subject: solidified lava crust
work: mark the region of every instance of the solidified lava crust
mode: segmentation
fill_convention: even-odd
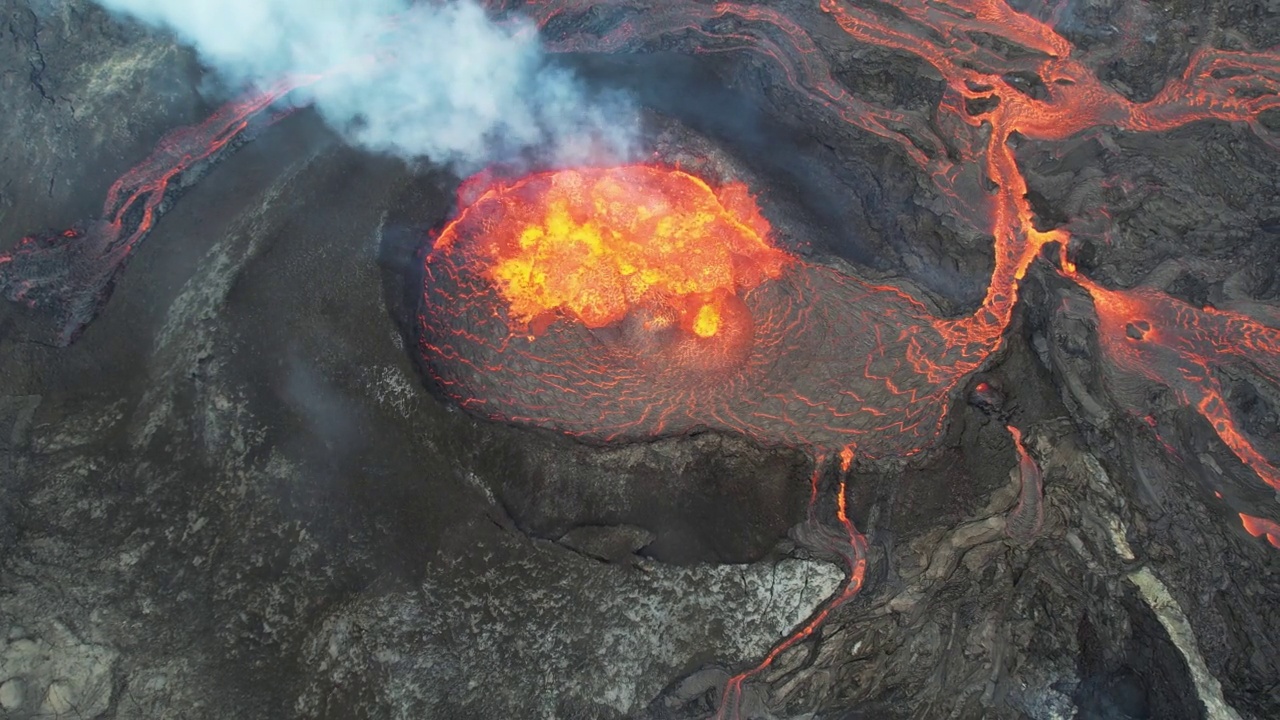
[[[719,329],[706,337],[680,319],[688,303],[660,290],[643,293],[613,322],[595,324],[567,308],[531,322],[527,313],[517,313],[493,269],[505,262],[491,240],[496,235],[529,236],[529,209],[544,203],[558,181],[584,189],[621,181],[633,189],[629,202],[659,206],[665,214],[678,215],[685,204],[716,197],[708,186],[682,171],[655,165],[562,171],[460,192],[460,215],[442,231],[426,260],[420,324],[420,359],[443,393],[468,411],[490,419],[550,428],[590,441],[639,440],[706,429],[740,432],[764,443],[807,447],[822,453],[855,446],[864,458],[916,454],[938,436],[955,376],[910,362],[920,349],[946,346],[925,306],[897,289],[870,285],[824,266],[809,264],[769,247],[785,261],[763,269],[754,265],[718,291]],[[763,221],[750,198],[734,193],[734,202],[713,204],[726,223],[758,228]],[[703,232],[685,252],[714,257],[724,249],[697,248],[719,236]],[[745,264],[736,254],[728,261],[736,268]]]

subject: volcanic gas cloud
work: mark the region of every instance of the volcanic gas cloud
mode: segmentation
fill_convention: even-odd
[[[946,343],[924,305],[896,289],[869,285],[825,267],[805,263],[773,245],[768,224],[741,183],[728,183],[717,189],[683,171],[652,165],[551,171],[508,182],[481,177],[462,187],[459,216],[441,232],[427,260],[420,325],[422,360],[448,396],[468,410],[498,420],[543,426],[591,440],[639,439],[706,428],[743,432],[762,441],[834,452],[855,444],[864,455],[904,455],[918,451],[936,436],[956,374],[912,361],[922,344],[945,352]]]

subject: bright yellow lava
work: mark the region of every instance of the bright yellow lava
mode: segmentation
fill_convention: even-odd
[[[692,328],[694,334],[705,338],[714,336],[719,330],[721,319],[720,311],[717,307],[711,304],[704,304],[699,309],[693,321]]]
[[[769,244],[769,227],[743,185],[734,182],[716,190],[689,173],[664,167],[636,166],[563,170],[526,177],[511,186],[491,188],[470,210],[480,211],[485,230],[483,242],[488,264],[486,275],[506,299],[511,318],[531,324],[556,312],[570,313],[588,327],[599,328],[622,320],[639,302],[655,300],[679,309],[684,329],[706,339],[721,330],[722,316],[718,298],[750,288],[779,274],[791,256]]]

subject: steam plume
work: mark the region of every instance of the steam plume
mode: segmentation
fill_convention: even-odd
[[[495,23],[471,0],[419,3],[401,0],[99,0],[105,7],[169,29],[196,47],[202,58],[231,83],[262,82],[293,74],[324,74],[326,79],[310,89],[315,107],[333,126],[358,145],[408,158],[427,158],[468,170],[489,162],[512,159],[531,150],[545,161],[580,162],[603,152],[616,159],[628,155],[636,121],[629,102],[620,95],[591,96],[569,71],[546,64],[534,27],[523,21]]]

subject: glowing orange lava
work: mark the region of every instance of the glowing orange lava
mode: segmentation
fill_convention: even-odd
[[[1269,327],[1246,315],[1213,308],[1197,308],[1149,287],[1113,291],[1071,271],[1070,267],[1066,271],[1091,295],[1098,318],[1099,342],[1108,361],[1116,368],[1170,388],[1180,403],[1201,413],[1227,447],[1273,489],[1280,491],[1280,469],[1259,450],[1241,427],[1225,397],[1217,369],[1234,366],[1259,371],[1265,378],[1280,379],[1280,329]]]
[[[101,216],[84,227],[67,229],[59,233],[23,237],[9,253],[0,253],[0,292],[12,300],[47,310],[56,324],[54,342],[61,347],[72,343],[93,319],[113,290],[115,277],[144,238],[148,235],[161,213],[171,184],[197,165],[212,158],[247,131],[252,121],[288,93],[322,80],[318,75],[299,75],[284,78],[223,106],[201,123],[168,131],[145,161],[129,170],[111,185],[103,204]],[[273,119],[285,117],[287,110]]]
[[[426,259],[419,336],[423,364],[445,395],[467,410],[492,419],[546,427],[590,440],[644,439],[710,428],[743,433],[770,445],[786,445],[826,453],[858,451],[862,457],[911,456],[938,439],[953,388],[984,355],[982,347],[954,340],[951,321],[937,319],[918,301],[895,287],[871,285],[827,267],[803,262],[770,245],[767,225],[742,185],[730,182],[718,190],[680,169],[639,165],[550,171],[506,182],[481,174],[459,190],[459,216],[444,228]]]
[[[494,183],[485,188],[468,188],[479,197],[438,238],[437,249],[455,243],[459,229],[467,227],[467,213],[491,219],[473,252],[487,266],[483,275],[498,288],[513,319],[526,324],[537,334],[558,317],[566,314],[592,329],[621,322],[634,309],[649,302],[674,307],[681,328],[703,339],[718,334],[725,319],[724,298],[756,287],[766,279],[778,277],[790,257],[768,243],[769,226],[741,183],[730,183],[716,191],[701,179],[679,170],[635,164],[621,167],[572,169],[529,176],[508,184]]]
[[[1246,531],[1255,537],[1264,537],[1273,547],[1280,548],[1280,525],[1274,521],[1249,515],[1241,512],[1239,516]]]

